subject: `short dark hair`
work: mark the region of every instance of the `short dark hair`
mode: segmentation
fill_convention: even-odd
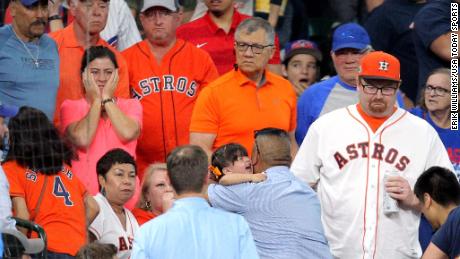
[[[248,156],[248,153],[244,146],[241,145],[236,143],[231,143],[223,145],[215,150],[211,157],[211,164],[216,167],[222,172],[223,168],[227,167],[231,165],[240,158],[243,157]]]
[[[112,259],[114,255],[118,254],[117,253],[117,249],[115,245],[111,244],[100,243],[96,241],[88,244],[82,247],[81,248],[78,252],[76,256],[76,259]]]
[[[255,130],[254,133],[254,139],[255,139],[261,136],[274,136],[286,138],[290,139],[289,138],[288,133],[284,130],[283,129],[275,128],[267,127],[269,128],[264,128],[259,130]]]
[[[177,194],[181,194],[187,192],[191,192],[200,193],[202,190],[205,182],[205,178],[208,173],[208,157],[201,147],[194,145],[186,145],[175,148],[167,157],[167,165],[168,173],[171,183]]]
[[[132,156],[126,151],[120,148],[116,148],[111,150],[106,153],[99,159],[97,163],[96,168],[97,175],[102,176],[103,176],[105,180],[107,172],[112,168],[113,165],[118,164],[130,164],[134,166],[134,169],[137,176],[137,169],[135,161],[133,156]]]
[[[262,160],[271,166],[290,166],[292,161],[290,145],[290,138],[288,134],[285,130],[276,128],[263,128],[263,129],[254,131],[254,144],[258,154]],[[271,145],[263,145],[263,150],[261,150],[261,144],[262,142],[266,143],[271,141]]]
[[[417,197],[420,201],[424,202],[424,194],[426,193],[430,195],[434,201],[443,206],[447,206],[451,204],[460,205],[460,185],[454,173],[448,169],[441,167],[437,166],[433,166],[421,174],[417,180],[414,187],[414,192]]]
[[[113,63],[115,68],[118,68],[118,65],[115,54],[107,47],[103,46],[93,46],[86,49],[83,55],[80,72],[83,73],[87,66],[94,60],[100,58],[109,58],[112,62]]]
[[[51,123],[46,115],[41,111],[35,108],[24,106],[19,109],[18,114],[10,119],[9,123],[10,147],[6,160],[14,160],[21,166],[30,168],[31,170],[45,174],[50,175],[59,173],[63,168],[64,163],[71,165],[71,161],[74,157],[74,153],[70,146],[62,140],[55,126]]]

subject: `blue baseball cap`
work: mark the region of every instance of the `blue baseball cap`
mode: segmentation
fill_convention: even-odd
[[[13,117],[18,113],[19,109],[18,107],[12,105],[8,105],[0,102],[0,116],[3,117]]]
[[[356,23],[346,23],[336,28],[336,29],[333,35],[332,46],[332,51],[337,51],[341,49],[348,48],[357,49],[362,51],[366,49],[371,45],[369,36],[367,32],[363,27]]]
[[[27,7],[31,6],[36,3],[38,2],[42,2],[42,4],[47,4],[48,2],[49,1],[41,0],[20,0],[21,4]]]

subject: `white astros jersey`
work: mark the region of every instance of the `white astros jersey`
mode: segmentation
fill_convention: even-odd
[[[374,133],[358,112],[355,104],[324,115],[312,124],[292,164],[291,169],[297,177],[311,185],[317,184],[318,197],[321,203],[323,225],[332,253],[336,258],[349,259],[393,259],[420,258],[421,251],[418,239],[418,230],[420,214],[412,210],[400,208],[399,213],[384,215],[382,206],[383,190],[383,179],[385,170],[395,170],[407,179],[412,189],[420,173],[430,167],[436,165],[452,169],[447,153],[435,130],[426,122],[399,108]]]
[[[99,193],[94,197],[100,207],[100,211],[99,213],[90,226],[89,229],[96,237],[99,242],[113,244],[117,247],[118,252],[117,257],[121,259],[128,259],[131,254],[134,236],[139,228],[139,226],[133,214],[127,209],[125,209],[126,217],[126,232],[123,228],[119,219],[104,196]]]

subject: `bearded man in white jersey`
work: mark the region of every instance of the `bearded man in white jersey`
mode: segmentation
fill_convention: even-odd
[[[311,185],[316,186],[321,205],[323,226],[332,252],[335,257],[351,259],[418,258],[422,255],[418,240],[418,229],[420,217],[420,202],[413,193],[412,189],[419,175],[428,168],[435,165],[452,169],[447,153],[435,130],[424,121],[395,106],[396,100],[396,93],[400,85],[400,62],[393,56],[383,52],[372,52],[364,56],[360,62],[360,68],[357,80],[359,103],[325,114],[312,124],[291,167],[295,175]],[[394,199],[396,203],[392,212],[384,210],[384,200],[386,195],[389,201]],[[388,173],[394,176],[384,177]]]

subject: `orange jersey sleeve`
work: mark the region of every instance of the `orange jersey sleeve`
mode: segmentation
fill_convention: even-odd
[[[15,163],[9,162],[6,163],[2,165],[2,166],[8,179],[10,186],[10,196],[13,197],[25,197],[24,183],[24,179],[23,175],[24,171],[20,166]]]
[[[129,74],[127,64],[125,59],[121,54],[121,53],[116,50],[112,47],[108,45],[109,48],[115,53],[117,61],[119,68],[118,67],[119,77],[119,81],[114,95],[117,97],[126,98],[130,98],[129,76]]]
[[[86,229],[84,195],[87,193],[84,187],[73,173],[69,167],[65,166],[63,170],[57,174],[45,176],[44,174],[30,170],[21,166],[14,161],[8,161],[2,166],[11,184],[10,195],[13,197],[23,197],[26,202],[27,208],[31,217],[35,222],[43,227],[47,235],[48,241],[48,250],[59,253],[67,253],[73,255],[86,243]],[[39,201],[43,189],[43,196],[36,216],[35,211]]]

